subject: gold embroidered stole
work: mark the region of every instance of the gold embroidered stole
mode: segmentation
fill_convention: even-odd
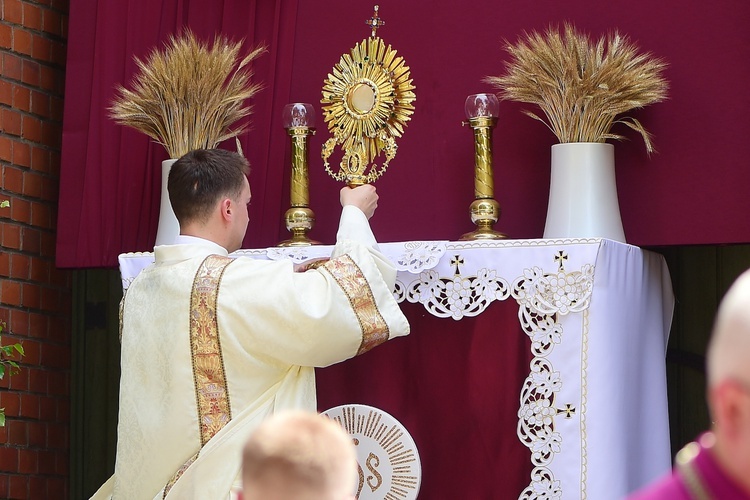
[[[360,325],[362,333],[362,340],[356,355],[362,354],[387,341],[389,337],[389,329],[379,310],[371,289],[364,274],[351,257],[347,255],[342,255],[325,263],[320,269],[327,271],[336,281],[347,297]]]
[[[220,430],[231,420],[232,416],[220,340],[216,307],[221,278],[226,268],[233,260],[228,257],[210,254],[200,265],[194,279],[190,303],[190,340],[192,364],[201,442],[201,448]],[[198,457],[200,451],[184,463],[165,486],[164,499],[172,487],[185,471]]]

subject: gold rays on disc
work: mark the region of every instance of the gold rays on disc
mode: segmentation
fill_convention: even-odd
[[[324,143],[322,155],[326,170],[334,179],[355,185],[372,182],[383,174],[396,153],[397,146],[394,138],[402,136],[406,125],[414,111],[413,102],[416,98],[409,70],[402,57],[379,37],[370,37],[359,43],[336,64],[324,83],[321,102],[325,121],[333,136]],[[328,160],[336,145],[341,145],[344,152],[339,173],[333,173]],[[373,163],[368,174],[367,168],[382,151],[386,156],[380,168]]]

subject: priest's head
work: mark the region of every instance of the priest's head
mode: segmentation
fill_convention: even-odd
[[[180,226],[180,234],[199,237],[213,241],[232,252],[240,248],[248,225],[248,206],[251,196],[247,175],[249,171],[248,162],[244,157],[236,153],[220,149],[192,150],[174,163],[170,171],[167,186],[172,207]]]

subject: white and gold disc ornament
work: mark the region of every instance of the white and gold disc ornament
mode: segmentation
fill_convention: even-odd
[[[417,499],[421,481],[421,464],[415,443],[404,426],[393,417],[380,409],[364,405],[352,404],[335,407],[322,413],[337,422],[351,435],[356,448],[359,476],[356,495],[359,500],[376,500]]]
[[[321,101],[324,118],[332,135],[323,145],[322,156],[326,170],[334,179],[356,185],[372,182],[382,175],[396,154],[397,148],[395,138],[402,136],[406,125],[414,111],[413,102],[416,98],[409,70],[400,56],[376,34],[376,30],[385,23],[378,17],[378,6],[375,6],[375,13],[366,23],[372,27],[372,36],[355,45],[349,54],[344,54],[324,82]],[[339,171],[335,173],[330,167],[329,159],[337,145],[341,145],[343,153]],[[382,153],[386,156],[380,167],[373,162]]]

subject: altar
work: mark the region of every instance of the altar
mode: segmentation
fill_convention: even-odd
[[[647,483],[671,468],[666,386],[665,355],[674,302],[668,269],[661,255],[607,239],[563,240],[419,241],[380,244],[381,249],[399,269],[395,294],[411,323],[412,333],[344,363],[317,370],[319,411],[349,403],[367,404],[388,412],[406,427],[417,445],[422,467],[420,498],[514,499],[518,498],[617,499]],[[330,255],[330,245],[237,251],[233,254],[262,259],[290,259],[297,262]],[[151,253],[121,254],[119,261],[125,290],[140,270],[153,261]]]

